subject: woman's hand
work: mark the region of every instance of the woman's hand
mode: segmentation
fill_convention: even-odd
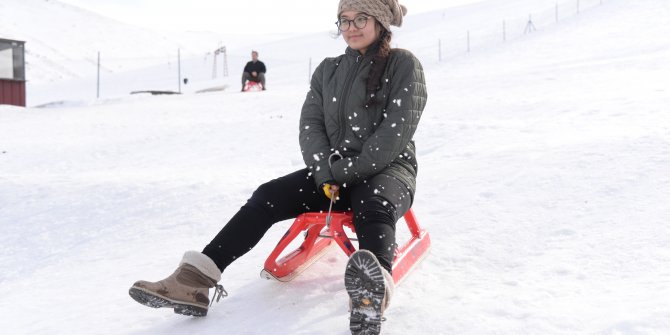
[[[332,184],[328,183],[324,183],[322,187],[323,190],[325,195],[335,203],[339,196],[339,185]]]

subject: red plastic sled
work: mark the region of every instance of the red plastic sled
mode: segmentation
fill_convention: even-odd
[[[247,80],[244,87],[244,92],[254,92],[261,91],[263,90],[263,86],[260,82],[256,82],[248,80]]]
[[[332,246],[337,245],[349,256],[356,250],[344,230],[344,226],[355,232],[352,220],[353,216],[352,212],[332,212],[330,226],[326,225],[326,213],[308,212],[298,216],[267,259],[261,272],[261,277],[286,282],[293,279],[325,254]],[[393,265],[392,275],[395,283],[399,284],[413,268],[417,264],[426,256],[430,248],[430,238],[428,232],[420,227],[411,209],[403,216],[412,235],[409,241],[396,249]],[[305,231],[305,239],[299,248],[278,259],[284,250],[302,231]]]

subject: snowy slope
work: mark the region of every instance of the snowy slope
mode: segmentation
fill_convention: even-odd
[[[415,211],[422,225],[429,230],[434,244],[430,255],[400,287],[383,326],[383,334],[667,334],[670,330],[670,226],[670,178],[667,172],[670,167],[670,86],[668,4],[660,0],[612,1],[504,44],[496,44],[440,63],[424,59],[430,99],[416,137],[420,167]],[[290,222],[278,223],[255,249],[228,269],[221,282],[231,295],[214,306],[206,319],[181,318],[168,310],[151,310],[130,300],[126,290],[137,279],[157,280],[171,273],[185,250],[203,248],[260,183],[302,167],[297,141],[299,111],[307,86],[303,61],[276,66],[280,74],[266,92],[245,95],[234,91],[162,97],[120,95],[75,107],[41,109],[0,106],[0,246],[0,329],[6,334],[268,334],[347,334],[347,306],[341,278],[346,257],[334,250],[292,283],[283,284],[259,280],[258,270]],[[322,40],[310,37],[289,43],[327,50],[342,40],[329,40],[325,32]],[[432,37],[416,33],[413,43],[432,44]],[[409,23],[401,34],[414,34]],[[488,15],[493,17],[500,8],[492,6]],[[281,51],[280,44],[267,49]]]
[[[177,49],[181,50],[182,57],[201,57],[223,45],[242,47],[255,40],[271,40],[284,37],[283,35],[271,34],[262,38],[256,35],[250,42],[250,37],[239,32],[229,32],[222,34],[207,32],[162,33],[126,24],[77,7],[54,0],[3,0],[0,4],[0,38],[17,39],[27,42],[26,47],[27,78],[30,85],[49,84],[64,80],[91,77],[96,76],[98,51],[101,55],[101,70],[103,75],[121,72],[158,64],[175,63],[177,58]]]
[[[310,73],[324,57],[341,53],[342,40],[335,35],[335,30],[313,33],[306,32],[304,36],[270,34],[249,36],[234,31],[223,35],[196,33],[165,36],[119,23],[73,7],[49,1],[47,7],[55,7],[65,12],[54,19],[45,15],[44,20],[60,26],[67,34],[54,34],[51,26],[31,25],[25,20],[7,29],[3,27],[13,20],[0,20],[0,26],[4,31],[35,32],[28,39],[28,91],[27,98],[29,106],[85,104],[96,99],[98,89],[95,65],[98,51],[102,51],[102,72],[100,78],[100,98],[115,99],[134,91],[159,90],[189,92],[222,87],[237,89],[244,64],[248,61],[251,49],[259,50],[261,59],[268,65],[268,83],[283,85],[297,81],[308,83]],[[437,63],[440,57],[445,61],[465,55],[469,43],[471,50],[480,50],[502,44],[503,29],[502,22],[505,21],[505,36],[508,41],[521,37],[530,14],[536,27],[540,29],[554,24],[557,9],[560,21],[574,17],[579,9],[587,11],[599,5],[600,0],[566,0],[556,3],[552,0],[486,0],[458,6],[445,3],[445,10],[409,15],[403,28],[395,29],[394,46],[412,50],[426,65]],[[7,13],[27,13],[31,19],[44,11],[31,8],[46,3],[36,0],[21,2],[10,0]],[[223,56],[215,58],[212,51],[222,45],[227,46],[228,76],[224,76]],[[65,79],[57,82],[41,80],[45,72],[52,72]],[[99,27],[93,34],[78,28],[92,26]],[[181,46],[181,62],[177,62],[177,50]],[[183,78],[188,78],[188,85],[182,83]],[[31,59],[36,52],[39,59]],[[63,71],[70,71],[73,75],[66,75]],[[45,35],[49,38],[34,38]]]

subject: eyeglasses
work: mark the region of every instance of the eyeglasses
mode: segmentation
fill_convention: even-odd
[[[340,31],[344,32],[349,30],[351,26],[351,22],[358,29],[364,29],[370,17],[361,15],[356,17],[352,20],[349,20],[345,18],[341,18],[335,23]]]

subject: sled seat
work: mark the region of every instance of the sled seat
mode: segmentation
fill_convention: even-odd
[[[327,213],[311,212],[303,213],[297,217],[292,225],[287,231],[267,259],[261,272],[261,277],[286,282],[293,279],[325,254],[332,247],[336,245],[348,256],[357,250],[343,228],[346,228],[355,234],[353,222],[353,212],[331,212],[330,224],[326,222]],[[411,238],[403,244],[396,247],[392,269],[392,275],[395,283],[399,284],[413,268],[417,264],[426,256],[430,248],[430,238],[428,232],[420,227],[411,208],[403,217],[411,234]],[[280,258],[285,248],[304,230],[304,240],[300,247]]]

